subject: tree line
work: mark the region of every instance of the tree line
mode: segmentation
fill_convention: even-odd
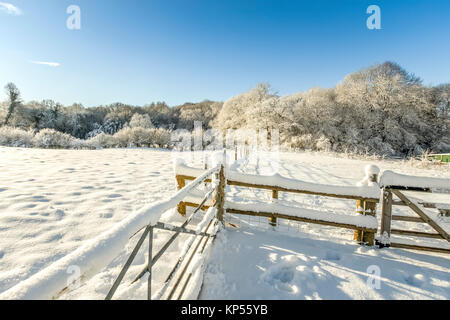
[[[94,107],[85,107],[80,104],[65,106],[51,100],[23,102],[18,88],[12,82],[6,85],[7,100],[0,104],[0,121],[4,118],[0,132],[0,145],[51,147],[110,147],[149,146],[170,147],[170,133],[176,129],[192,130],[195,121],[201,121],[205,129],[216,128],[224,132],[228,129],[279,129],[281,145],[287,148],[406,156],[418,155],[428,150],[436,152],[450,152],[450,83],[434,86],[425,86],[420,79],[395,63],[385,62],[348,75],[333,88],[313,88],[307,91],[284,96],[277,95],[268,84],[260,84],[251,90],[230,98],[225,103],[206,100],[199,103],[188,103],[170,108],[164,101],[141,106],[134,106],[121,103]]]

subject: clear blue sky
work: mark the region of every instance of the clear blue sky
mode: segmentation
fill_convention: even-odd
[[[77,101],[89,106],[119,102],[141,105],[155,101],[165,101],[170,105],[200,101],[204,99],[223,100],[250,89],[260,82],[268,82],[281,94],[303,91],[315,86],[332,87],[347,74],[366,66],[391,59],[422,78],[426,85],[450,82],[450,0],[393,0],[385,1],[345,0],[339,1],[251,0],[133,0],[125,1],[103,0],[0,0],[0,3],[9,3],[20,9],[21,15],[16,15],[6,9],[0,10],[0,86],[12,81],[19,87],[25,100],[50,98],[68,105]],[[382,30],[368,30],[366,26],[366,9],[371,3],[381,7]],[[81,7],[81,30],[66,29],[67,7],[73,3]],[[53,62],[60,64],[57,68],[31,61]],[[7,98],[1,91],[0,100]]]

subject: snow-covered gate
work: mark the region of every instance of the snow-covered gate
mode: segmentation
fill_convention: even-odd
[[[448,214],[449,210],[448,205],[421,201],[406,194],[404,191],[417,193],[424,192],[428,193],[433,191],[434,193],[450,191],[450,180],[446,179],[408,176],[395,173],[390,171],[385,171],[380,179],[380,186],[383,190],[382,215],[380,237],[377,241],[380,247],[393,247],[446,253],[450,253],[450,249],[442,247],[427,246],[408,243],[403,241],[399,242],[393,242],[390,240],[391,234],[415,237],[438,239],[450,242],[450,237],[447,231],[435,220],[431,214],[426,211],[426,208],[437,209],[442,216]],[[416,223],[427,224],[436,231],[435,233],[397,229],[392,228],[392,221],[402,221]],[[392,206],[408,206],[417,216],[392,215]]]
[[[366,177],[362,186],[337,186],[311,183],[283,177],[279,175],[267,176],[244,174],[228,169],[226,171],[226,185],[271,190],[274,202],[254,201],[237,202],[228,200],[224,203],[226,212],[232,214],[267,217],[271,225],[276,225],[278,219],[283,219],[355,230],[355,238],[358,242],[373,245],[378,225],[375,215],[377,202],[379,202],[380,190],[376,181],[379,170],[376,166],[370,166],[366,172]],[[328,212],[290,206],[277,202],[279,192],[287,192],[314,195],[349,200],[356,200],[357,215],[332,214]],[[186,180],[193,180],[205,171],[183,165],[176,166],[176,177],[179,187],[183,187]],[[198,207],[199,199],[193,195],[188,199],[178,205],[179,212],[184,215],[186,206]]]
[[[214,168],[204,172],[192,182],[186,186],[180,186],[177,194],[173,197],[182,200],[199,185],[207,181],[213,184],[212,186],[196,207],[194,211],[181,226],[175,226],[160,222],[151,223],[138,230],[133,236],[144,229],[139,240],[108,293],[106,297],[106,301],[112,299],[117,289],[139,251],[144,241],[148,238],[148,257],[147,264],[138,275],[134,278],[133,283],[141,279],[144,275],[148,273],[147,284],[147,294],[148,300],[155,299],[182,299],[192,277],[192,271],[188,273],[188,269],[194,258],[197,254],[196,260],[200,260],[205,258],[205,249],[210,239],[214,239],[218,229],[218,221],[222,219],[223,215],[224,193],[225,182],[224,175],[224,169],[222,165],[219,165]],[[192,235],[185,245],[170,273],[156,294],[152,293],[152,268],[181,233]],[[155,229],[160,229],[175,232],[156,254],[153,253],[153,233]],[[211,196],[213,197],[213,204],[207,211],[200,222],[195,229],[191,229],[187,228],[198,211],[207,208],[206,203]],[[198,240],[194,246],[195,239]],[[187,214],[184,210],[183,215]],[[181,192],[182,196],[178,196]]]

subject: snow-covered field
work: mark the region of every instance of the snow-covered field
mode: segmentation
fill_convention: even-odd
[[[176,191],[171,154],[169,151],[146,149],[112,149],[95,151],[0,148],[0,294],[40,271],[113,226],[144,205],[167,198]],[[266,219],[250,219],[230,215],[225,218],[238,228],[228,226],[219,233],[210,257],[200,298],[214,299],[263,298],[285,299],[330,298],[382,298],[386,299],[419,298],[450,299],[450,256],[390,248],[381,250],[358,246],[352,242],[352,231],[300,223],[290,224],[282,222],[276,231],[268,228]],[[387,169],[406,174],[450,178],[450,168],[418,169],[398,161],[369,161],[338,158],[318,153],[282,153],[279,172],[282,176],[317,183],[353,186],[364,177],[364,167],[368,164],[377,164],[383,171]],[[79,288],[62,295],[61,299],[103,299],[139,237],[134,237],[109,265],[90,279],[84,280]],[[313,196],[287,194],[282,192],[279,200],[293,202],[304,207],[353,215],[356,202],[329,199]],[[146,299],[146,277],[132,285],[128,285],[145,264],[145,243],[114,298],[125,299]],[[154,270],[155,292],[174,264],[188,236],[181,236]],[[230,198],[270,200],[270,192],[230,187],[228,194]],[[366,288],[367,268],[372,265],[380,267],[381,289],[373,290]],[[244,163],[235,168],[241,172],[265,174],[264,163]],[[155,234],[155,247],[161,246],[171,233],[161,231]],[[450,195],[433,195],[433,200],[450,204]],[[170,218],[172,223],[181,222],[182,218],[174,213]],[[402,223],[415,231],[421,224]],[[439,243],[444,246],[440,240],[426,240],[422,244]],[[407,209],[396,209],[396,214],[409,214]],[[448,231],[448,218],[440,221]],[[432,231],[427,227],[420,231]]]

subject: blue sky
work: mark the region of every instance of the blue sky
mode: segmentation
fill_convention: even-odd
[[[367,66],[389,60],[394,61],[422,78],[427,85],[449,82],[450,68],[450,0],[394,0],[384,1],[344,0],[340,1],[248,0],[141,0],[118,1],[112,0],[0,0],[0,83],[2,87],[8,82],[14,82],[22,92],[24,100],[54,99],[65,104],[80,102],[88,106],[120,102],[141,105],[155,101],[165,101],[170,105],[200,101],[205,99],[222,100],[248,90],[260,82],[269,82],[280,95],[303,91],[315,86],[332,87],[347,74]],[[367,8],[371,3],[381,7],[381,30],[370,30],[366,28]],[[67,7],[74,4],[81,8],[81,30],[66,29]],[[20,12],[7,11],[5,4],[13,4]],[[32,62],[52,62],[60,65],[54,66]],[[6,98],[2,91],[0,99]]]

